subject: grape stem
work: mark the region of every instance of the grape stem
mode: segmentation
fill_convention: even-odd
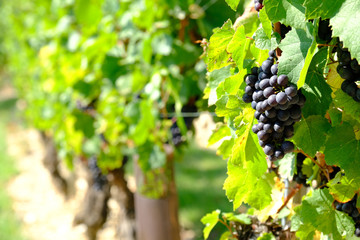
[[[227,218],[223,217],[224,220],[220,219],[217,220],[226,227],[235,239],[237,239],[238,236],[237,233],[234,233],[231,227],[231,225],[230,227],[228,223],[227,225],[226,219]]]
[[[313,162],[322,170],[328,181],[330,181],[329,173],[328,173],[326,165],[325,167],[324,167],[319,164],[314,158],[310,156],[302,150],[300,149],[298,149],[293,152],[296,152],[301,153],[311,160]]]
[[[293,188],[292,188],[291,192],[289,194],[285,199],[283,204],[282,205],[277,211],[278,214],[287,204],[292,197],[294,197],[295,194],[301,189],[302,185],[303,184],[298,184]]]

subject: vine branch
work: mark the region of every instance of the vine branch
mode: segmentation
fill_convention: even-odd
[[[298,184],[293,188],[292,189],[290,193],[286,198],[284,201],[284,202],[281,207],[277,210],[277,213],[279,213],[287,204],[292,197],[294,197],[295,194],[301,189],[302,185],[303,184]]]

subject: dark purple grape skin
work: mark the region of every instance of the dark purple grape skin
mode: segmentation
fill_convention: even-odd
[[[360,216],[360,213],[359,212],[355,207],[351,214],[351,217],[356,218]]]
[[[277,87],[278,86],[277,81],[278,77],[276,75],[272,75],[274,76],[271,76],[269,82],[270,86],[275,87]]]
[[[268,78],[261,80],[259,84],[260,89],[263,90],[267,88],[268,87],[270,87],[269,80]]]
[[[285,92],[287,96],[292,97],[293,97],[297,95],[297,88],[293,85],[290,86],[286,88],[285,87]]]
[[[284,152],[282,150],[278,149],[276,150],[275,151],[274,156],[278,159],[282,159],[284,156]]]
[[[273,155],[275,150],[275,146],[272,144],[266,144],[263,149],[265,154],[268,155]]]
[[[276,100],[276,95],[274,94],[272,95],[268,98],[268,102],[270,106],[274,107],[278,105],[277,101]]]
[[[260,122],[260,123],[257,124],[257,127],[259,131],[263,130],[264,124]]]
[[[283,139],[283,132],[273,132],[272,136],[274,140],[279,140]]]
[[[288,97],[288,100],[289,104],[293,104],[291,105],[296,104],[297,104],[299,100],[299,96],[297,95],[293,97]]]
[[[301,108],[297,105],[293,105],[290,110],[290,116],[292,119],[296,119],[300,117],[301,117]]]
[[[286,154],[287,153],[293,152],[294,150],[294,144],[292,142],[288,141],[284,141],[281,145],[281,147],[282,151]]]
[[[353,207],[351,203],[352,202],[347,202],[345,203],[344,203],[342,207],[342,211],[349,214],[353,211]]]
[[[285,121],[289,119],[290,115],[289,111],[285,110],[279,110],[277,113],[277,118],[281,121]]]
[[[356,237],[360,237],[360,228],[356,228],[355,231],[355,235]]]
[[[245,93],[248,95],[252,95],[254,91],[254,88],[250,86],[246,86],[245,89]]]
[[[275,91],[273,87],[268,87],[264,89],[263,94],[265,98],[269,98],[270,96],[274,94]]]
[[[268,54],[270,58],[271,57],[276,58],[276,51],[274,50],[270,50]]]
[[[302,108],[304,105],[306,101],[306,100],[305,96],[301,94],[300,96],[299,94],[299,100],[297,104]]]
[[[284,136],[287,140],[288,139],[294,136],[294,128],[291,124],[290,126],[286,126],[284,130]]]
[[[265,114],[261,114],[259,120],[261,123],[267,123],[269,120],[266,116]]]
[[[285,104],[281,104],[277,106],[278,109],[283,110],[287,110],[289,108],[289,104],[287,101]]]
[[[354,97],[356,96],[357,89],[358,89],[356,84],[354,82],[350,84],[346,87],[345,91],[349,96]]]
[[[272,133],[273,131],[273,129],[272,124],[268,123],[267,123],[265,124],[264,125],[263,130],[267,133]]]
[[[257,80],[258,80],[256,75],[247,75],[245,79],[245,83],[249,86],[254,87]]]
[[[284,131],[284,126],[282,122],[278,121],[277,120],[274,124],[274,128],[273,126],[275,132],[279,132],[280,133]]]
[[[263,7],[264,6],[260,3],[258,2],[256,3],[255,4],[255,10],[259,12]]]
[[[258,76],[258,80],[262,80],[268,78],[272,77],[271,76],[271,74],[268,74],[264,72],[260,72]]]
[[[262,103],[262,108],[264,111],[272,109],[271,108],[271,106],[269,105],[267,100],[264,100]]]
[[[274,64],[271,68],[271,72],[273,75],[277,75],[278,71],[278,64]]]
[[[267,143],[263,141],[259,140],[259,145],[262,147],[264,147]]]
[[[353,81],[349,80],[344,80],[341,85],[341,88],[343,92],[347,92],[346,91],[347,86],[353,83]]]
[[[259,139],[259,140],[264,141],[268,140],[270,136],[269,134],[262,130],[258,132],[257,135]]]
[[[242,100],[246,103],[251,103],[252,101],[252,97],[246,94],[244,94],[242,99],[244,99]]]
[[[257,67],[253,67],[251,70],[251,74],[254,75],[258,75],[259,68]]]
[[[252,129],[253,133],[257,134],[259,131],[257,124],[256,124],[252,126]]]
[[[256,105],[258,104],[254,101],[251,102],[251,107],[256,110]]]
[[[259,111],[255,111],[254,116],[257,120],[258,120],[261,114]]]
[[[276,94],[276,100],[278,104],[285,104],[287,101],[287,96],[284,92],[280,92]]]
[[[259,83],[260,85],[260,80],[258,80],[255,84],[254,86],[256,90],[260,90]]]
[[[273,61],[269,60],[265,60],[262,64],[262,67],[263,71],[267,74],[271,74],[271,66],[273,65]]]
[[[269,119],[277,117],[276,116],[276,110],[272,108],[273,109],[267,110],[266,109],[265,114]]]
[[[281,86],[285,87],[288,83],[288,77],[285,75],[280,75],[279,77],[278,75],[277,83]]]
[[[342,66],[343,65],[338,65],[337,70],[338,74],[342,77],[340,78],[347,79],[352,79],[354,76],[353,71],[352,73],[351,67],[347,66],[348,65]]]

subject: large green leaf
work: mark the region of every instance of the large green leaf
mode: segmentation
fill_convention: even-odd
[[[280,22],[288,26],[289,25],[295,28],[299,28],[306,29],[305,20],[305,8],[302,6],[300,1],[296,0],[291,1],[285,0],[265,0],[264,3],[267,14],[269,18],[273,23]]]
[[[305,119],[304,119],[295,125],[295,134],[293,138],[296,144],[296,146],[300,148],[305,152],[311,156],[315,156],[316,152],[320,150],[323,146],[326,140],[326,134],[331,127],[330,123],[324,117],[318,116],[311,116]]]
[[[237,6],[240,4],[238,3],[242,0],[225,0],[226,3],[235,11],[237,10]]]
[[[335,92],[335,97],[333,101],[336,107],[343,109],[343,114],[349,115],[359,122],[360,124],[360,104],[357,104],[353,99],[353,98],[348,95],[341,90],[339,90]]]
[[[341,6],[341,8],[337,11],[334,17],[330,19],[330,23],[332,26],[333,32],[333,36],[338,36],[342,42],[343,40],[344,47],[348,48],[353,58],[360,59],[360,46],[359,42],[360,36],[360,29],[357,23],[360,23],[360,1],[356,0],[346,0]]]
[[[340,182],[337,178],[332,179],[327,185],[329,188],[330,192],[337,201],[342,202],[347,202],[351,200],[354,196],[356,192],[360,191],[360,178],[353,179],[349,179],[345,176],[341,176]]]
[[[360,141],[356,140],[353,128],[349,123],[343,123],[342,125],[335,127],[330,130],[328,134],[328,138],[325,144],[325,149],[324,151],[326,163],[332,165],[336,165],[344,169],[347,177],[350,178],[358,177],[359,173],[357,166],[360,166]]]
[[[327,19],[333,17],[337,12],[345,0],[305,0],[304,5],[306,9],[305,14],[306,18],[309,19],[313,19],[321,17],[323,19]]]
[[[297,84],[300,77],[300,74],[304,66],[306,57],[307,57],[308,51],[310,47],[313,43],[314,39],[312,35],[313,30],[313,26],[309,23],[306,29],[298,29],[294,28],[286,35],[285,39],[281,42],[279,46],[282,50],[282,54],[279,60],[279,74],[286,74],[289,78],[292,83]]]
[[[208,71],[210,72],[216,69],[219,69],[230,64],[231,62],[229,61],[230,55],[226,50],[229,43],[232,39],[234,35],[235,32],[233,28],[232,29],[232,24],[231,20],[226,21],[223,26],[214,30],[214,34],[211,36],[209,46],[207,53],[207,63]]]
[[[319,115],[324,116],[332,101],[331,95],[332,91],[330,87],[326,82],[324,76],[324,69],[326,65],[327,59],[327,53],[328,53],[326,48],[322,48],[321,50],[316,53],[312,60],[306,75],[305,84],[303,85],[302,92],[305,96],[307,101],[302,111],[303,115],[307,117],[311,115]]]
[[[297,232],[297,236],[302,236],[301,240],[302,239],[310,239],[311,235],[314,234],[315,229],[320,231],[326,234],[332,234],[333,238],[338,240],[343,239],[342,236],[344,235],[348,236],[353,236],[355,230],[353,222],[350,216],[345,213],[337,211],[333,209],[332,204],[334,200],[330,194],[327,188],[323,189],[316,190],[309,196],[305,198],[300,206],[295,208],[296,213],[293,218],[297,224],[292,225],[292,230]]]

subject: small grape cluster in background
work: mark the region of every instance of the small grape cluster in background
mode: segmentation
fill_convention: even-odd
[[[339,64],[337,67],[337,71],[341,78],[345,79],[341,86],[342,91],[343,91],[353,98],[355,101],[360,102],[360,90],[355,82],[360,81],[360,67],[358,62],[355,58],[352,61],[350,53],[346,48],[338,47],[337,50],[337,57],[338,55]]]
[[[354,221],[356,230],[355,231],[355,235],[358,237],[360,237],[360,214],[357,208],[356,207],[357,199],[357,195],[356,193],[352,200],[348,201],[350,202],[342,203],[335,201],[336,209],[336,210],[347,213]]]
[[[302,169],[303,163],[306,158],[306,156],[304,154],[300,153],[298,153],[296,157],[296,163],[297,173],[294,175],[293,180],[299,184],[302,184],[307,187],[310,185],[306,182],[307,180],[307,176],[302,173]]]
[[[251,69],[251,74],[245,76],[246,87],[243,97],[244,102],[251,103],[251,107],[256,110],[254,114],[259,123],[252,126],[252,131],[258,136],[260,145],[263,149],[269,160],[273,161],[284,158],[284,154],[294,151],[294,143],[284,140],[291,138],[294,134],[294,123],[300,121],[301,117],[301,109],[304,105],[306,100],[304,95],[294,85],[290,85],[286,75],[277,76],[278,69],[278,65],[273,63],[276,58],[275,51],[270,51],[268,59],[263,62],[260,68],[255,67]]]

